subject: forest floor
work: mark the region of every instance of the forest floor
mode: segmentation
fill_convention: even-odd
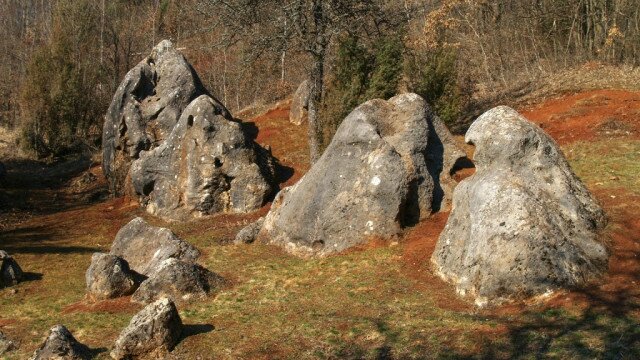
[[[8,169],[7,183],[0,190],[0,248],[12,254],[27,273],[27,280],[12,288],[0,289],[0,330],[19,343],[19,350],[6,354],[8,359],[26,359],[44,339],[49,328],[58,323],[66,325],[79,340],[92,348],[99,359],[106,359],[119,333],[141,307],[124,298],[93,303],[86,298],[84,275],[94,251],[108,251],[118,229],[137,215],[155,224],[165,226],[203,251],[200,263],[231,280],[232,285],[207,300],[179,307],[180,312],[187,329],[172,354],[179,359],[246,359],[369,358],[373,359],[490,358],[640,358],[640,128],[640,92],[601,90],[567,94],[531,104],[520,110],[558,141],[578,176],[597,197],[611,220],[602,237],[612,251],[608,274],[599,282],[587,288],[558,292],[544,302],[519,303],[491,309],[479,309],[457,297],[452,287],[438,279],[432,272],[429,260],[449,213],[439,213],[409,229],[398,242],[380,243],[328,258],[305,260],[286,254],[278,248],[259,244],[235,246],[230,243],[238,230],[267,211],[268,205],[254,213],[243,215],[219,215],[184,223],[165,223],[142,212],[130,198],[105,199],[105,184],[99,165],[86,156],[47,165],[25,159],[3,159]],[[287,121],[288,109],[286,103],[250,120],[258,128],[257,141],[272,148],[274,155],[291,170],[282,186],[295,183],[309,168],[305,126],[293,126]]]

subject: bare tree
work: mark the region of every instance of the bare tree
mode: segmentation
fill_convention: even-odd
[[[332,40],[339,34],[344,33],[360,36],[382,31],[389,27],[391,15],[385,11],[385,1],[373,0],[287,0],[283,1],[269,0],[198,0],[198,8],[201,13],[211,15],[214,24],[225,28],[223,41],[229,44],[244,42],[250,44],[252,56],[257,58],[267,52],[275,52],[281,55],[289,49],[306,52],[311,60],[307,70],[311,85],[308,122],[309,130],[310,157],[312,164],[320,157],[322,126],[319,122],[318,113],[323,94],[325,69],[328,49]]]

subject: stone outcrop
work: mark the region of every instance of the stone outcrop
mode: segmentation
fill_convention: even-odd
[[[597,240],[597,232],[606,224],[604,213],[583,184],[574,174],[555,142],[538,127],[508,107],[497,107],[480,116],[471,126],[466,134],[465,141],[476,146],[474,158],[477,172],[457,185],[453,197],[453,209],[431,259],[438,274],[444,279],[454,284],[459,294],[474,299],[477,305],[494,304],[508,300],[543,295],[559,288],[579,286],[598,276],[606,269],[608,256],[605,246]]]
[[[174,303],[169,298],[163,298],[148,305],[133,317],[129,324],[121,333],[113,349],[110,354],[115,360],[135,358],[146,356],[150,358],[162,358],[168,352],[172,350],[179,340],[183,329],[182,322]]]
[[[205,90],[191,64],[165,39],[155,47],[150,55],[129,71],[116,92],[106,115],[103,131],[103,171],[109,182],[112,193],[121,194],[128,192],[140,198],[141,202],[150,212],[169,219],[181,219],[188,216],[197,216],[220,212],[246,212],[261,207],[276,189],[273,156],[246,135],[240,123],[234,120],[228,110]]]
[[[180,119],[167,139],[159,146],[147,152],[142,152],[139,159],[133,162],[130,173],[132,184],[135,191],[141,198],[141,202],[150,213],[169,219],[178,219],[222,212],[248,212],[260,208],[274,191],[274,162],[269,152],[259,147],[244,132],[240,123],[228,120],[216,113],[215,103],[209,96],[200,96],[189,104],[184,110]]]
[[[90,349],[77,341],[65,326],[61,325],[55,325],[51,330],[46,340],[34,353],[31,360],[84,360],[91,359],[92,355]]]
[[[310,83],[308,80],[304,80],[299,86],[295,92],[292,99],[289,116],[289,121],[296,125],[300,125],[307,119],[307,115],[310,93]]]
[[[92,257],[92,262],[85,275],[87,288],[88,293],[95,299],[107,299],[130,295],[136,290],[138,279],[138,275],[130,270],[126,260],[114,255],[102,253],[94,253]]]
[[[6,252],[0,249],[0,288],[12,286],[18,284],[22,280],[24,275],[22,270],[16,261]]]
[[[340,251],[372,239],[386,239],[394,237],[404,227],[430,215],[434,208],[439,208],[443,195],[435,197],[437,187],[444,192],[440,185],[440,172],[450,172],[447,168],[456,156],[452,138],[444,126],[437,125],[440,133],[433,130],[435,117],[431,112],[425,100],[415,94],[402,94],[387,101],[375,100],[369,101],[355,109],[342,123],[322,156],[299,182],[293,186],[282,190],[276,197],[258,235],[258,239],[285,247],[288,251],[302,256],[315,255],[321,256]],[[440,143],[439,148],[428,146],[435,137]],[[445,154],[451,158],[443,164]]]
[[[159,266],[149,273],[148,278],[140,286],[132,296],[132,300],[141,303],[149,303],[163,297],[171,298],[174,302],[187,301],[204,298],[211,293],[219,289],[224,283],[223,278],[216,274],[197,264],[184,262],[174,258],[170,258],[163,261]]]
[[[194,263],[201,253],[197,249],[190,244],[180,239],[168,229],[152,226],[148,224],[141,218],[135,218],[119,230],[113,243],[111,249],[110,254],[120,257],[126,260],[131,270],[143,275],[147,276],[165,260],[171,258],[175,258],[187,262]]]
[[[103,169],[113,191],[121,194],[124,184],[124,180],[132,160],[138,158],[140,152],[154,147],[168,136],[177,122],[182,112],[193,99],[207,93],[194,70],[186,60],[173,46],[170,41],[164,40],[155,47],[149,55],[128,72],[115,93],[106,115],[103,131]],[[218,102],[219,112],[230,118],[229,112]]]

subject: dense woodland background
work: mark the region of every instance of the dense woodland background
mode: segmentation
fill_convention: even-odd
[[[485,99],[498,99],[500,94],[524,90],[539,79],[588,62],[636,66],[640,61],[640,0],[342,0],[0,0],[0,126],[20,131],[19,146],[40,157],[57,156],[85,147],[98,147],[103,118],[114,91],[125,74],[162,39],[172,39],[198,71],[205,85],[235,114],[246,108],[274,102],[288,97],[303,79],[313,79],[310,131],[310,140],[322,150],[345,115],[366,99],[392,97],[397,91],[413,91],[423,95],[454,130],[461,130]]]

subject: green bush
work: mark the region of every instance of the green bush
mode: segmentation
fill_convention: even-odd
[[[449,127],[456,128],[471,97],[471,87],[458,72],[456,49],[441,48],[427,52],[414,53],[407,57],[406,68],[407,77],[409,84],[409,90],[418,94],[425,98],[439,116]]]
[[[86,0],[75,1],[65,0],[57,3],[53,16],[52,33],[50,42],[42,46],[32,57],[27,66],[26,77],[21,89],[22,125],[22,144],[25,149],[33,151],[40,157],[62,154],[86,139],[91,126],[99,126],[101,119],[100,113],[102,109],[98,93],[103,73],[100,66],[87,48],[95,40],[97,32],[90,2]]]
[[[375,98],[382,98],[386,99],[393,96],[396,92],[402,72],[402,60],[403,44],[399,37],[385,37],[381,38],[368,48],[358,38],[347,36],[339,42],[335,61],[333,65],[334,73],[333,79],[329,83],[323,99],[320,121],[323,126],[323,146],[328,145],[343,119],[356,107],[362,103]]]

